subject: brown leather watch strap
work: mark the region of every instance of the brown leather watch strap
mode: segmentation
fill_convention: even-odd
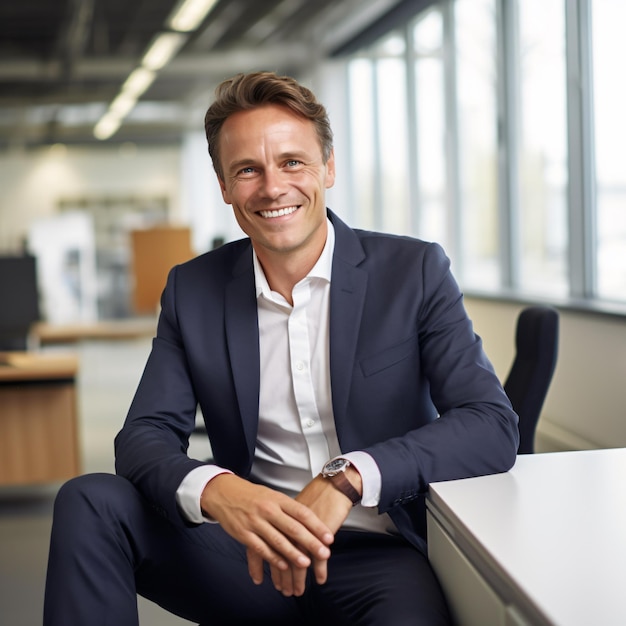
[[[328,478],[336,489],[349,498],[354,506],[361,501],[361,496],[356,489],[350,482],[342,470],[335,475]]]

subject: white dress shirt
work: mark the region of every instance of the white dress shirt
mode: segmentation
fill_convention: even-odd
[[[379,515],[375,508],[379,502],[381,483],[380,471],[370,455],[359,450],[341,454],[336,433],[332,405],[329,359],[329,312],[330,284],[334,243],[334,228],[328,220],[328,236],[322,254],[308,275],[295,285],[292,293],[293,307],[279,294],[271,290],[256,254],[253,255],[258,312],[260,360],[259,424],[251,478],[294,497],[317,475],[328,460],[337,456],[349,459],[364,479],[361,504],[352,509],[343,527],[380,532],[392,532],[396,529],[387,514]],[[186,476],[176,494],[178,503],[185,516],[194,523],[209,521],[200,509],[200,496],[206,484],[216,475],[229,471],[215,465],[207,465],[195,469]]]

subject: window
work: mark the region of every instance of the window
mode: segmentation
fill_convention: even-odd
[[[381,214],[380,224],[383,230],[393,232],[410,232],[410,218],[408,194],[409,169],[408,164],[406,68],[404,57],[405,51],[405,39],[395,33],[382,42],[375,52],[377,58],[376,63],[377,102],[378,107],[381,186],[381,192],[384,202],[380,208]]]
[[[359,227],[397,232],[410,232],[410,220],[408,183],[409,177],[409,161],[407,139],[407,100],[405,74],[405,39],[397,34],[392,34],[375,46],[368,58],[358,57],[349,64],[349,99],[353,196],[357,199]]]
[[[518,4],[519,50],[519,99],[517,108],[519,123],[519,166],[518,215],[516,223],[519,227],[520,247],[519,285],[525,292],[564,296],[568,295],[567,276],[567,159],[566,142],[567,138],[565,40],[565,16],[563,0],[524,0]]]
[[[358,210],[359,227],[369,229],[375,228],[376,185],[376,158],[375,141],[374,88],[372,64],[366,59],[358,58],[349,64],[350,146],[351,162],[353,174],[352,181],[352,195],[355,199]]]
[[[483,289],[495,289],[500,284],[499,247],[498,182],[497,115],[496,93],[497,87],[495,0],[459,0],[455,6],[455,24],[459,157],[460,206],[459,215],[461,222],[461,271],[459,275],[465,286]]]
[[[416,234],[423,239],[436,241],[448,248],[448,212],[446,202],[446,141],[443,50],[443,26],[442,15],[439,10],[432,10],[417,19],[413,28],[415,88],[416,131],[417,161],[415,169],[417,175],[419,200],[417,214],[418,218],[415,227]]]
[[[622,84],[623,60],[626,55],[626,41],[623,30],[626,19],[626,4],[621,0],[594,0],[592,7],[593,72],[596,182],[597,250],[597,292],[600,297],[609,300],[626,300],[626,166],[623,152],[626,146],[626,96]]]
[[[626,304],[626,173],[621,152],[626,143],[626,91],[621,88],[621,63],[626,54],[626,40],[621,31],[626,19],[626,3],[621,0],[441,0],[430,5],[349,61],[353,166],[357,174],[353,195],[359,201],[361,226],[409,234],[441,243],[453,261],[453,269],[464,288],[555,301],[593,299],[593,309]]]

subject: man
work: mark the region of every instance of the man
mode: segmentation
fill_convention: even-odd
[[[45,624],[137,624],[136,592],[187,619],[206,624],[394,624],[446,624],[449,620],[443,596],[425,555],[424,498],[429,482],[506,471],[515,463],[518,421],[472,329],[442,248],[413,239],[352,230],[325,207],[325,191],[334,184],[335,170],[331,131],[325,109],[308,90],[294,80],[269,73],[239,75],[221,84],[205,119],[209,149],[223,195],[248,238],[224,246],[172,270],[163,294],[157,337],[124,426],[116,439],[116,475],[83,476],[66,484],[56,499],[45,605]],[[215,455],[210,462],[189,459],[186,450],[199,404]]]

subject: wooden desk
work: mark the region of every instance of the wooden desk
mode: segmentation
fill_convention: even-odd
[[[35,324],[32,331],[33,340],[41,345],[78,342],[84,340],[124,340],[145,337],[153,337],[156,333],[157,322],[156,318],[141,318],[100,321],[92,323],[62,324],[51,324],[43,322]]]
[[[528,625],[588,626],[592,624],[623,626],[626,622],[626,448],[520,456],[511,472],[498,475],[431,484],[428,502],[429,556],[458,622],[461,626]]]
[[[0,353],[0,485],[20,485],[62,481],[80,473],[75,378],[78,366],[77,358],[69,355],[47,355],[25,352],[21,353]]]

